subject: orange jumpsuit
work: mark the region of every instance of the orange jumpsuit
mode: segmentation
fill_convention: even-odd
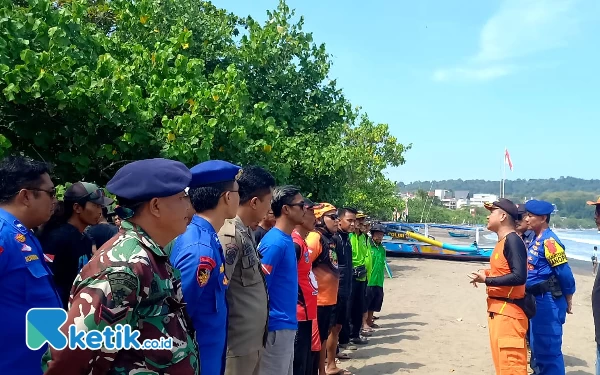
[[[496,375],[527,375],[527,351],[525,337],[528,327],[528,320],[522,309],[515,304],[487,297],[487,302],[489,315],[488,322],[491,350],[496,371]],[[504,255],[505,238],[496,244],[490,259],[490,269],[486,271],[486,276],[495,277],[506,275],[511,273],[508,261]],[[487,286],[487,296],[515,299],[523,298],[525,294],[525,284],[517,286]]]

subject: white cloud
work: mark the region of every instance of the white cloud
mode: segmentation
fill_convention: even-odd
[[[576,32],[578,24],[573,14],[574,7],[577,0],[504,0],[497,11],[486,23],[481,31],[479,39],[479,51],[462,65],[457,67],[440,69],[435,71],[432,78],[437,82],[449,81],[455,79],[475,81],[487,81],[508,75],[518,70],[514,60],[564,46],[572,34]]]
[[[479,82],[492,80],[510,74],[516,70],[515,66],[507,65],[506,66],[501,65],[497,66],[491,66],[475,68],[461,68],[439,69],[434,72],[433,77],[434,81],[443,82],[454,80],[469,81],[479,81]]]

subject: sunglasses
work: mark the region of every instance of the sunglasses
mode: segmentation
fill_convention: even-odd
[[[98,189],[93,192],[92,192],[82,198],[91,201],[101,199],[105,197],[104,191],[102,189]]]
[[[339,215],[335,214],[332,214],[328,215],[323,215],[331,219],[332,220],[339,220]]]
[[[305,202],[298,202],[300,203],[295,203],[289,204],[286,206],[293,207],[295,206],[300,207],[304,210],[306,210],[306,207]]]
[[[56,188],[54,187],[48,190],[36,188],[37,189],[26,189],[29,190],[43,192],[47,194],[48,194],[49,197],[52,198],[56,197]]]

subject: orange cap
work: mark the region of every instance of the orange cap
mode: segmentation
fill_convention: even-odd
[[[332,211],[336,211],[337,209],[336,207],[329,203],[318,203],[314,208],[315,217],[318,219],[322,217],[325,213]]]

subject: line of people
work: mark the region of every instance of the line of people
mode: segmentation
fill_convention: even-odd
[[[492,356],[497,374],[528,375],[527,343],[531,351],[530,365],[535,375],[565,375],[565,365],[562,350],[562,333],[567,314],[572,314],[572,299],[576,289],[575,280],[565,252],[565,247],[554,232],[549,227],[550,219],[555,207],[547,201],[531,200],[522,205],[516,205],[510,200],[502,198],[485,206],[490,211],[487,228],[498,234],[498,241],[490,257],[490,268],[470,274],[472,285],[485,284],[487,291],[488,324]]]
[[[189,169],[180,162],[164,159],[140,160],[123,166],[107,184],[107,190],[116,196],[118,205],[114,212],[120,220],[119,231],[106,241],[106,233],[115,229],[100,219],[113,202],[95,185],[83,182],[72,184],[57,211],[56,191],[48,164],[21,157],[10,157],[0,161],[0,293],[4,300],[0,312],[6,321],[5,338],[0,343],[0,368],[14,374],[128,374],[132,373],[227,374],[336,374],[346,372],[335,365],[341,349],[367,343],[366,338],[375,326],[373,312],[382,310],[385,251],[381,243],[385,229],[380,225],[368,226],[365,215],[349,208],[337,208],[327,203],[312,203],[294,186],[276,186],[274,177],[263,168],[252,166],[244,168],[219,160],[207,161]],[[69,324],[87,332],[127,324],[140,331],[140,339],[173,338],[172,350],[95,350],[41,348],[33,351],[25,345],[25,315],[30,308],[65,308],[68,312],[67,322],[61,329],[67,337]],[[96,251],[87,233],[100,225],[94,238],[105,237]]]

